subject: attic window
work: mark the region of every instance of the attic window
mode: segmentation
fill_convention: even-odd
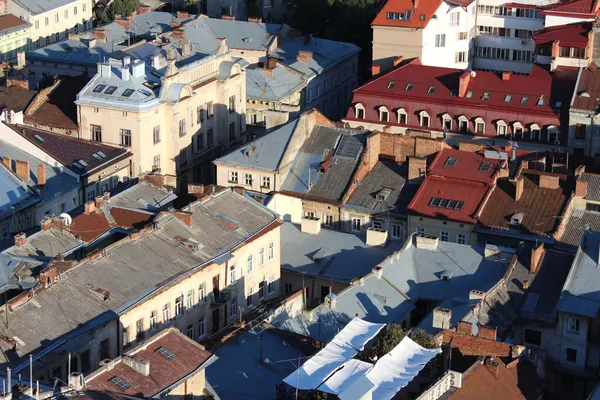
[[[512,98],[512,96],[510,95],[506,95],[504,101],[506,103],[510,103]]]
[[[396,82],[393,81],[389,82],[387,88],[391,90],[394,89],[395,85],[395,83]]]
[[[434,198],[436,197],[432,198],[430,202],[430,206],[435,207],[437,207],[439,204],[441,200],[440,198]]]
[[[145,86],[151,89],[154,89],[160,86],[160,84],[156,82],[148,81],[146,81],[142,84]]]
[[[36,134],[36,135],[33,136],[38,140],[38,141],[43,143],[46,140],[44,139],[40,136]]]
[[[425,20],[425,14],[420,14],[420,20],[423,21]]]
[[[74,164],[73,162],[74,166],[80,169],[84,169],[84,167],[78,162],[74,162]]]
[[[92,155],[95,159],[99,160],[103,159],[96,153],[92,154]]]
[[[102,92],[105,89],[106,85],[102,84],[100,84],[96,86],[93,90],[93,92],[98,93]]]
[[[157,351],[158,353],[169,360],[173,360],[176,358],[176,354],[162,347],[160,347]]]
[[[545,100],[543,96],[538,100],[537,106],[540,106],[541,107],[545,105]]]
[[[105,94],[109,94],[110,95],[114,93],[116,91],[117,87],[115,86],[110,86],[106,89]]]
[[[85,162],[85,161],[81,159],[78,161],[83,167],[87,167],[88,165],[89,164]]]
[[[435,86],[429,86],[428,90],[428,94],[434,94],[435,92],[435,88],[436,90]]]
[[[584,91],[579,94],[581,96],[579,97],[589,98],[590,96],[591,95],[587,92]]]
[[[528,97],[524,97],[526,96],[522,97],[520,104],[522,105],[526,105],[528,102]]]
[[[458,160],[457,158],[453,157],[449,157],[446,162],[445,165],[447,167],[453,168],[456,164]]]
[[[148,97],[152,95],[153,94],[149,91],[145,89],[139,89],[139,92],[143,94]]]
[[[486,101],[489,100],[490,94],[489,92],[484,92],[482,96],[482,100]]]
[[[408,83],[406,86],[405,91],[407,92],[411,92],[413,87],[413,84],[412,83]]]
[[[480,173],[481,172],[489,172],[489,171],[491,168],[491,163],[487,162],[482,162],[479,168]]]
[[[376,198],[377,200],[381,201],[385,201],[391,192],[391,189],[387,188],[383,188],[377,193]]]
[[[472,98],[473,94],[473,91],[468,91],[466,95],[466,98]]]
[[[448,270],[445,270],[441,272],[440,276],[440,280],[446,281],[450,280],[452,276],[452,272]]]
[[[126,381],[122,378],[118,376],[116,376],[110,379],[111,384],[112,383],[119,387],[119,388],[123,390],[127,390],[131,388],[131,385]]]
[[[407,9],[406,12],[406,20],[409,21],[410,21],[411,14],[411,10],[409,9]]]
[[[394,20],[403,20],[404,18],[404,13],[392,12],[388,12],[387,15],[387,19]]]
[[[126,89],[122,94],[123,97],[130,97],[134,92],[134,90],[130,89]]]
[[[520,225],[522,222],[524,215],[523,213],[516,213],[511,216],[510,223],[512,225]]]
[[[95,154],[97,154],[103,158],[106,158],[107,157],[106,154],[101,151],[99,151]]]

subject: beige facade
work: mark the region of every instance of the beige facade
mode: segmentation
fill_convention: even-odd
[[[329,203],[316,200],[304,200],[302,202],[302,206],[303,216],[307,216],[320,218],[322,226],[337,230],[342,230],[340,219],[340,208],[338,204],[334,203]],[[331,223],[326,222],[329,219]]]
[[[93,130],[101,130],[101,141],[126,146],[134,154],[132,167],[135,176],[140,172],[160,168],[167,179],[167,185],[186,187],[189,182],[204,182],[214,176],[210,162],[226,148],[238,143],[246,128],[245,113],[246,82],[244,69],[238,64],[233,64],[226,77],[219,72],[225,68],[224,63],[231,64],[232,56],[223,42],[217,54],[182,68],[173,75],[163,79],[159,100],[150,107],[125,107],[116,102],[105,104],[96,101],[90,96],[80,94],[78,101],[78,121],[81,128],[81,138],[94,140]],[[181,87],[176,99],[169,98],[169,88]],[[130,143],[123,143],[121,135],[124,129],[131,133]],[[102,74],[102,69],[96,76]]]
[[[373,30],[373,55],[373,63],[381,66],[381,70],[384,71],[393,67],[394,60],[401,55],[404,59],[415,58],[419,58],[422,56],[423,42],[423,29],[380,26],[372,26]]]
[[[299,274],[288,271],[282,271],[281,278],[282,284],[288,294],[300,290],[304,287],[306,288],[306,304],[307,308],[312,308],[317,306],[323,302],[325,297],[330,293],[338,294],[350,285],[346,284],[303,274]]]
[[[408,229],[408,234],[416,233],[439,238],[445,234],[447,234],[449,242],[459,243],[473,246],[477,245],[477,234],[473,231],[474,225],[472,224],[437,219],[413,215],[409,215],[408,220],[409,224]],[[461,243],[464,237],[465,243]]]
[[[256,169],[252,169],[216,163],[217,167],[217,184],[221,186],[239,186],[245,189],[261,193],[268,193],[274,190],[279,190],[282,183],[278,171],[263,171]]]

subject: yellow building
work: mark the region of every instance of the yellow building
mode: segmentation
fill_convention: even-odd
[[[99,64],[99,72],[79,94],[77,99],[79,124],[82,138],[120,145],[129,148],[133,155],[134,171],[148,171],[160,167],[167,180],[167,184],[186,189],[188,181],[202,182],[214,175],[210,162],[226,148],[239,142],[245,130],[245,107],[246,87],[245,69],[233,60],[224,38],[220,40],[218,49],[212,54],[207,56],[199,51],[186,39],[176,40],[158,50],[153,44],[142,44],[135,49],[137,55],[146,51],[153,55],[150,60],[134,60],[128,57]]]
[[[0,15],[0,53],[1,61],[14,61],[17,56],[17,52],[29,50],[30,30],[31,24],[11,14]]]
[[[51,0],[47,1],[35,0],[8,0],[8,11],[31,24],[31,32],[30,37],[32,50],[66,38],[71,34],[87,31],[92,28],[93,20],[92,8],[94,3],[90,0]]]

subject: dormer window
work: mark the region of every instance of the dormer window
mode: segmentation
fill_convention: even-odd
[[[393,81],[389,82],[387,88],[390,90],[394,89],[395,85],[395,83],[396,82]]]
[[[403,108],[401,108],[397,110],[398,122],[400,124],[406,124],[407,122],[407,113],[405,109]]]
[[[379,113],[380,121],[383,122],[389,122],[389,111],[385,106],[381,106],[379,109]]]
[[[540,106],[541,107],[545,105],[545,100],[543,96],[538,100],[537,106]]]
[[[429,113],[425,111],[421,111],[419,114],[420,122],[420,126],[423,127],[429,127],[430,123],[430,118]]]
[[[442,116],[442,118],[443,126],[444,130],[448,131],[452,130],[452,117],[447,113]]]
[[[355,105],[355,114],[357,119],[365,119],[365,110],[363,105],[359,103]]]
[[[520,213],[516,213],[511,216],[510,223],[512,225],[521,225],[524,215],[525,214],[518,212]]]
[[[387,188],[382,188],[376,195],[376,200],[381,201],[386,201],[391,192],[391,189]]]
[[[412,83],[408,83],[405,88],[406,93],[407,92],[411,92],[413,88],[413,84]]]
[[[485,132],[485,122],[481,117],[477,117],[475,121],[475,132],[479,134],[484,134]]]
[[[430,94],[434,94],[435,92],[435,88],[436,90],[435,86],[431,86],[428,88],[428,92],[426,93]]]

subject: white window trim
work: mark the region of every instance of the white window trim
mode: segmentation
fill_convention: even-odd
[[[474,122],[474,128],[475,128],[474,132],[477,133],[481,133],[479,132],[477,130],[477,124],[479,123],[483,124],[483,132],[482,130],[481,134],[485,134],[486,126],[485,122],[482,117],[477,117]]]
[[[407,111],[403,108],[399,108],[396,113],[397,115],[397,121],[400,125],[400,115],[404,115],[406,123],[408,122],[408,115]]]
[[[452,130],[453,126],[453,119],[451,115],[447,113],[444,113],[446,114],[442,115],[442,128],[446,127],[445,126],[445,123],[448,119],[450,122],[450,126],[449,130]]]
[[[389,122],[390,114],[389,110],[384,106],[380,106],[378,110],[379,114],[379,121],[382,122]],[[383,111],[387,113],[387,117],[384,121],[382,118]]]
[[[422,127],[430,127],[431,122],[431,118],[428,112],[426,111],[420,111],[419,114],[419,125]],[[428,119],[428,125],[423,125],[423,118],[425,115]]]
[[[357,119],[365,119],[366,117],[366,112],[365,108],[361,103],[357,103],[355,106],[355,115]],[[362,110],[363,114],[363,118],[359,118],[358,115],[358,110]]]

